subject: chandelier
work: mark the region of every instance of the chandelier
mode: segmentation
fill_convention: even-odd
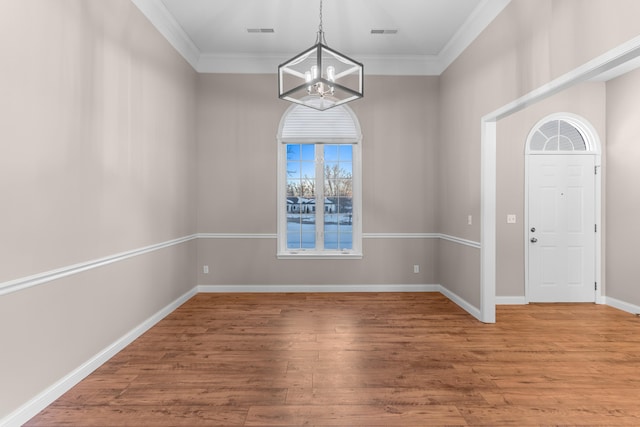
[[[315,45],[284,63],[278,66],[279,90],[279,98],[320,110],[325,110],[363,97],[363,65],[328,47],[324,36],[322,14],[322,0],[320,0],[320,18],[316,41]]]

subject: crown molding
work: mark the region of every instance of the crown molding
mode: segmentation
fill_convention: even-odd
[[[200,54],[198,63],[195,68],[198,73],[223,73],[246,74],[276,74],[279,65],[290,59],[290,56],[284,55],[237,54],[228,53],[226,54]]]
[[[158,0],[130,0],[146,17],[151,23],[165,38],[174,48],[196,71],[201,54],[199,49],[168,10],[163,2]]]
[[[275,55],[245,54],[216,54],[202,53],[170,13],[162,1],[156,0],[131,0],[155,27],[197,72],[202,73],[267,74],[276,73],[278,65],[290,59],[291,54]],[[367,75],[440,75],[478,36],[512,0],[483,0],[476,8],[438,55],[358,55],[354,53],[353,57],[364,64]]]
[[[439,74],[445,71],[448,66],[452,64],[463,52],[502,11],[512,0],[483,0],[471,14],[438,55],[438,59],[442,68]]]
[[[195,68],[198,73],[227,73],[250,74],[275,74],[279,65],[291,59],[291,55],[223,54],[201,54]],[[429,55],[379,55],[375,56],[354,54],[354,58],[363,63],[366,75],[439,75],[443,70],[441,61],[437,56]]]

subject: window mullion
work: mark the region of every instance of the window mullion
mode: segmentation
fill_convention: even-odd
[[[315,167],[316,189],[316,204],[315,202],[316,208],[315,216],[316,222],[316,250],[320,251],[324,250],[324,201],[325,197],[324,182],[324,146],[321,144],[315,144],[315,160],[316,158]]]

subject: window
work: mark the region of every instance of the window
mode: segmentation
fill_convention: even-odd
[[[361,258],[360,183],[360,169],[361,147],[357,132],[353,132],[357,123],[344,106],[321,112],[302,106],[295,106],[286,113],[282,123],[279,141],[278,176],[278,258]],[[351,127],[329,126],[329,135],[326,127],[317,133],[320,137],[316,139],[309,136],[318,114],[326,121],[331,113],[335,117],[337,108],[341,110],[338,118],[350,122]],[[305,137],[301,137],[292,127],[305,130]],[[295,111],[299,108],[310,111]],[[296,114],[291,121],[292,111]]]
[[[529,135],[527,143],[527,152],[531,154],[560,154],[564,153],[583,154],[591,154],[597,150],[586,136],[591,135],[594,131],[589,130],[584,124],[585,120],[575,115],[567,113],[558,113],[547,117],[538,123]]]

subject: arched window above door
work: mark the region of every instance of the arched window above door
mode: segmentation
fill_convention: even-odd
[[[527,142],[526,151],[530,154],[558,154],[563,153],[567,154],[571,153],[578,154],[591,154],[599,152],[599,145],[596,133],[592,126],[585,120],[578,116],[567,113],[559,113],[547,117],[536,124],[530,133]]]

